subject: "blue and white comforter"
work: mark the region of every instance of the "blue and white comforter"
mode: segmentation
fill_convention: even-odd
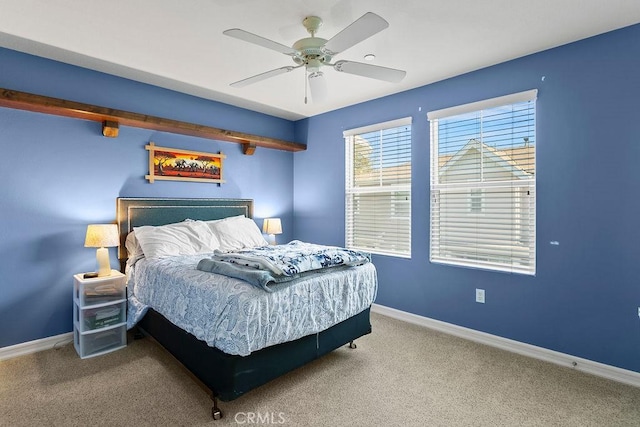
[[[339,247],[320,245],[298,241],[293,241],[287,244],[259,247],[229,252],[216,251],[213,257],[200,260],[197,266],[199,270],[220,274],[244,280],[268,292],[273,292],[289,285],[289,282],[310,272],[330,268],[358,266],[370,262],[370,254]]]
[[[373,303],[377,290],[377,279],[375,266],[371,263],[349,268],[337,268],[319,273],[311,273],[294,281],[291,285],[270,293],[241,280],[213,273],[200,271],[196,267],[203,255],[192,255],[157,259],[142,259],[133,266],[128,286],[130,292],[128,324],[131,328],[144,314],[148,307],[152,307],[170,321],[208,344],[228,353],[244,356],[262,348],[299,338],[322,331],[365,310]]]
[[[270,271],[275,275],[288,276],[294,276],[309,271],[340,266],[352,266],[365,264],[370,261],[370,254],[339,247],[321,245],[294,240],[287,244],[266,246],[244,249],[231,252],[216,251],[213,259]]]

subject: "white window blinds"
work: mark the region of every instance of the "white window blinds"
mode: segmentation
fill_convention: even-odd
[[[432,262],[535,275],[535,213],[535,149],[536,145],[535,118],[535,102],[537,91],[533,90],[429,113],[431,136],[431,187],[430,258]]]
[[[407,257],[411,257],[411,117],[346,131],[344,133],[346,148],[345,211],[346,225],[346,247],[380,254]]]

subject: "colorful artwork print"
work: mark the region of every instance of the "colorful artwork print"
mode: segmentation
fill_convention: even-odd
[[[167,151],[155,151],[154,154],[155,175],[198,178],[220,179],[221,166],[219,157],[183,154]]]
[[[145,147],[149,152],[149,173],[146,177],[151,183],[155,180],[181,180],[220,183],[224,182],[222,178],[223,163],[224,155],[183,150],[155,146],[152,142]]]

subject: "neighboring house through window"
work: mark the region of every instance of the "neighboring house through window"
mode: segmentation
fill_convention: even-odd
[[[428,113],[431,131],[431,187],[430,258],[431,262],[535,275],[535,217],[535,148],[536,144],[535,117],[536,90],[506,96]]]
[[[346,146],[345,211],[346,227],[345,244],[347,248],[362,250],[373,253],[406,257],[411,257],[411,117],[345,131],[344,135]]]

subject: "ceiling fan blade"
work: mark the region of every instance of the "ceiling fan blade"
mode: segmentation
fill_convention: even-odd
[[[312,100],[315,103],[322,103],[326,101],[328,97],[328,92],[324,75],[321,71],[317,71],[309,74],[308,78],[310,91]]]
[[[275,76],[289,72],[298,67],[290,66],[280,68],[276,69],[259,74],[236,82],[230,84],[230,86],[240,88],[266,79]]]
[[[235,28],[235,29],[224,30],[223,34],[251,43],[291,56],[295,56],[299,55],[299,52],[292,48],[279,43],[254,34],[240,29]]]
[[[374,13],[368,12],[330,39],[321,49],[323,53],[333,56],[355,45],[381,31],[389,26],[388,22]]]
[[[368,64],[343,60],[335,63],[333,68],[337,71],[347,73],[396,83],[401,81],[406,75],[406,71],[400,70]]]

